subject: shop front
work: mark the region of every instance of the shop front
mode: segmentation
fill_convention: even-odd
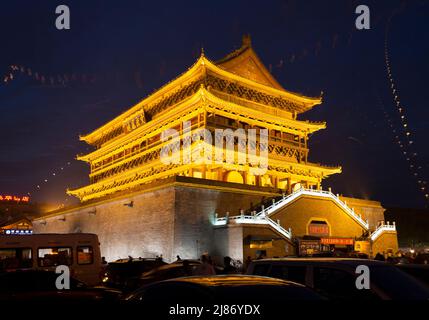
[[[298,249],[299,256],[310,256],[323,254],[328,253],[337,252],[350,253],[354,251],[354,239],[352,238],[325,237],[306,236],[301,239],[298,239]]]
[[[349,253],[354,251],[354,239],[352,238],[346,238],[330,237],[320,238],[322,252],[336,252],[341,251],[339,252]]]
[[[305,237],[302,239],[298,239],[298,255],[301,256],[309,256],[316,255],[321,253],[321,248],[320,239],[315,238],[311,239],[307,238],[309,237]]]

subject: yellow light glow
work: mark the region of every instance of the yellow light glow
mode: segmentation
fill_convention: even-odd
[[[245,55],[255,60],[258,68],[246,78],[242,72],[230,72],[232,59],[215,64],[202,55],[189,70],[128,110],[124,113],[81,139],[90,144],[97,144],[99,148],[88,154],[77,157],[91,165],[90,184],[75,190],[68,190],[67,194],[76,196],[83,202],[177,175],[187,176],[261,186],[290,189],[292,181],[300,181],[307,186],[319,185],[324,177],[341,172],[341,167],[328,167],[308,162],[307,157],[309,151],[307,144],[309,134],[325,128],[326,124],[297,120],[295,115],[308,110],[322,101],[320,97],[312,98],[303,96],[286,91],[270,76],[252,49],[243,48],[243,56],[231,58],[237,59],[233,69],[237,71]],[[237,128],[241,125],[267,129],[273,134],[269,141],[268,164],[267,172],[260,178],[255,177],[254,167],[240,163],[174,164],[166,165],[160,161],[160,150],[170,141],[162,142],[159,136],[168,129],[181,128],[185,120],[192,123],[192,132],[200,128],[212,129],[208,117],[216,117],[230,120],[232,128]],[[224,90],[214,89],[200,81],[209,77],[235,85],[254,95],[256,99],[248,100],[243,95]],[[155,106],[170,98],[182,88],[198,82],[199,87],[188,95],[160,109]],[[263,74],[269,79],[263,83],[256,81]],[[290,140],[281,140],[278,136],[291,136]],[[242,154],[234,150],[234,158],[238,159]],[[149,122],[146,116],[156,110]],[[180,132],[180,140],[184,138],[187,133]]]

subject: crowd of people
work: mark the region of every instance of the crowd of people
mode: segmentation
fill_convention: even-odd
[[[416,253],[416,252],[407,251],[404,253],[400,251],[393,255],[386,253],[380,254],[382,253],[377,253],[377,254],[374,258],[374,260],[385,261],[389,263],[396,264],[423,264],[428,265],[429,263],[429,253],[425,252],[420,252]]]

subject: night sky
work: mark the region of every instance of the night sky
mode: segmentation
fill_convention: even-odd
[[[394,12],[388,38],[391,69],[411,134],[420,178],[429,182],[429,150],[427,141],[429,134],[429,80],[429,1],[240,1],[38,1],[1,1],[0,6],[0,73],[1,77],[0,90],[0,173],[0,194],[31,194],[34,201],[71,204],[75,200],[65,195],[65,190],[88,183],[88,164],[75,160],[77,154],[91,152],[91,147],[79,141],[78,136],[90,132],[127,109],[162,85],[182,73],[195,62],[203,46],[208,59],[217,60],[240,46],[242,34],[250,33],[255,50],[279,82],[288,90],[314,96],[324,93],[324,102],[299,118],[327,122],[328,128],[314,134],[310,140],[310,161],[343,166],[343,173],[325,180],[324,187],[331,186],[335,193],[381,201],[384,206],[425,207],[424,196],[387,120],[392,119],[393,128],[402,129],[386,70],[384,46],[386,24]],[[358,31],[355,27],[355,9],[358,4],[367,4],[371,11],[371,30]],[[69,5],[71,12],[71,30],[60,31],[55,28],[55,7],[61,4]],[[26,72],[14,72],[14,79],[4,83],[3,76],[10,74],[10,65],[23,66]],[[35,72],[46,77],[45,84],[35,78]],[[59,81],[67,77],[69,81],[63,86]]]

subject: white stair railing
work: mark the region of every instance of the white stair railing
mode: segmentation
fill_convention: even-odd
[[[271,227],[272,227],[277,231],[283,235],[285,237],[289,239],[292,239],[292,234],[291,229],[287,230],[280,225],[280,224],[275,222],[271,219],[267,217],[265,219]]]
[[[267,217],[264,217],[252,215],[253,216],[245,215],[240,215],[236,216],[227,216],[219,218],[215,217],[214,225],[219,226],[224,226],[230,223],[241,224],[251,224],[268,225],[284,236],[290,240],[292,239],[292,234],[291,229],[287,230],[280,225],[280,224],[275,222],[271,219]]]
[[[279,209],[303,195],[318,196],[332,199],[336,203],[349,215],[359,223],[363,227],[367,230],[369,229],[369,225],[367,221],[364,221],[360,215],[356,214],[352,208],[351,208],[343,201],[336,195],[329,191],[322,190],[308,189],[302,188],[286,196],[285,195],[279,200],[275,202],[267,208],[262,207],[262,210],[255,215],[258,216],[269,216],[275,212]]]
[[[284,195],[279,201],[273,201],[271,205],[267,207],[262,206],[261,211],[252,213],[252,215],[246,215],[242,214],[237,216],[229,216],[229,212],[225,217],[218,218],[216,214],[214,224],[220,226],[230,223],[247,224],[264,224],[270,226],[285,237],[291,240],[292,236],[291,229],[287,230],[270,218],[271,215],[278,210],[303,195],[315,196],[327,198],[331,199],[338,205],[351,217],[361,225],[365,230],[369,230],[369,226],[368,221],[364,221],[361,216],[355,213],[354,209],[350,208],[345,201],[342,201],[339,196],[332,193],[330,189],[327,191],[323,190],[309,189],[302,188],[288,195]],[[380,225],[371,235],[371,239],[373,240],[380,236],[383,232],[390,231],[396,231],[396,228],[395,224],[391,225],[389,223]]]
[[[391,225],[388,221],[386,225],[383,221],[383,223],[379,225],[376,229],[371,235],[370,237],[373,242],[375,240],[384,233],[387,232],[396,232],[396,225],[394,221]]]

